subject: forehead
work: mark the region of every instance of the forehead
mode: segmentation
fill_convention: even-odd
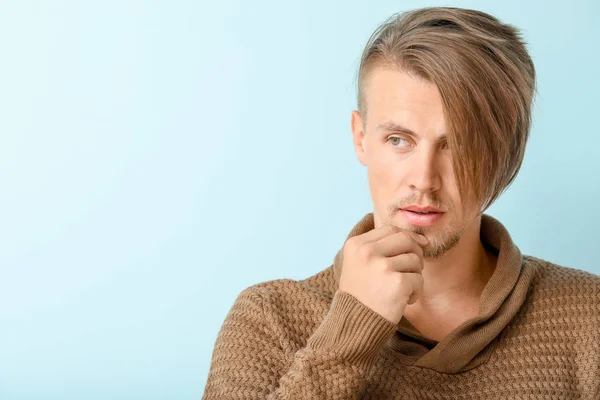
[[[365,82],[364,89],[369,124],[374,123],[378,124],[386,120],[390,120],[400,123],[415,125],[411,129],[432,129],[445,131],[445,125],[443,103],[437,86],[432,83],[400,70],[381,67],[376,67],[369,74]]]

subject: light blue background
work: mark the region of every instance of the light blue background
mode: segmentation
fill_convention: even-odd
[[[598,120],[600,8],[595,0],[559,2],[535,1],[338,1],[36,1],[17,0],[0,2],[0,399],[198,399],[202,396],[216,334],[237,293],[251,284],[278,278],[304,278],[328,267],[349,230],[371,207],[365,170],[355,158],[349,128],[350,112],[355,106],[354,79],[360,53],[371,31],[392,13],[426,5],[453,5],[481,9],[522,28],[538,71],[539,87],[531,139],[522,172],[511,188],[489,211],[507,226],[522,251],[560,264],[600,273],[596,260],[600,161]]]

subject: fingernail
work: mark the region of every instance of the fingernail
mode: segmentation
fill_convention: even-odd
[[[427,242],[428,242],[428,240],[426,236],[419,234],[418,235],[422,241]]]

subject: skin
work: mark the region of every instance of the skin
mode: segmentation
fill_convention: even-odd
[[[430,241],[423,249],[423,292],[416,302],[407,306],[403,314],[421,333],[439,341],[464,321],[478,314],[481,292],[492,274],[497,261],[494,255],[486,250],[480,239],[481,218],[478,206],[460,197],[452,167],[452,153],[445,140],[447,132],[443,106],[439,91],[435,85],[398,69],[375,67],[364,82],[363,92],[366,103],[366,115],[362,116],[357,110],[352,111],[351,124],[354,145],[358,159],[367,168],[369,185],[374,208],[375,229],[384,223],[425,235]],[[438,207],[446,213],[433,226],[417,227],[409,224],[398,209],[413,204]],[[409,129],[412,133],[400,130],[393,124]],[[467,201],[466,212],[462,211],[462,201]]]

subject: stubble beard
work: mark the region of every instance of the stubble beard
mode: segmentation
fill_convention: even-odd
[[[465,229],[465,225],[454,227],[451,223],[447,223],[439,232],[433,231],[428,227],[421,227],[409,225],[408,227],[399,226],[399,228],[411,231],[426,236],[429,240],[429,244],[423,248],[423,256],[427,259],[436,259],[441,257],[458,244]],[[419,203],[417,197],[413,195],[389,205],[387,210],[389,221],[392,221],[399,208],[401,208],[407,204],[415,203]],[[447,219],[454,215],[454,204],[442,201],[436,194],[432,194],[429,203],[445,211],[444,219]]]
[[[419,227],[411,227],[409,230],[425,236],[429,239],[429,244],[423,248],[423,257],[427,259],[438,259],[458,244],[463,233],[464,229],[458,229],[447,226],[439,233],[429,233],[427,228]]]

